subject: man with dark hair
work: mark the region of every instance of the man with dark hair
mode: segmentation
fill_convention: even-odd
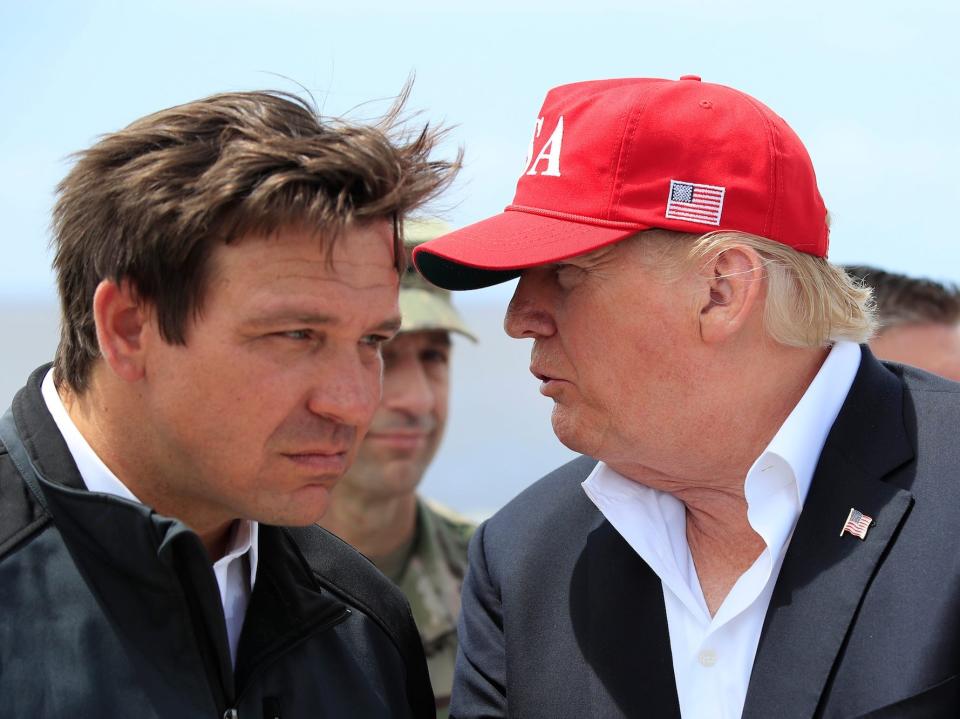
[[[927,279],[920,279],[863,265],[845,266],[846,271],[873,290],[879,321],[878,333],[869,342],[872,351],[880,358],[913,366],[932,372],[956,381],[960,381],[960,290],[954,284],[946,284]]]
[[[470,544],[451,712],[453,717],[763,719],[874,717],[951,717],[960,715],[960,535],[957,531],[960,386],[919,370],[881,363],[862,345],[875,329],[869,292],[828,260],[829,226],[810,157],[796,133],[773,110],[741,91],[688,76],[676,80],[633,78],[580,82],[551,89],[539,112],[514,200],[504,212],[418,247],[413,258],[426,278],[449,289],[472,289],[520,277],[504,319],[508,335],[533,340],[530,369],[553,404],[552,426],[560,441],[584,455],[539,480],[478,528]]]
[[[381,347],[400,327],[396,289],[403,260],[398,229],[402,217],[444,188],[457,164],[430,159],[437,135],[427,129],[409,136],[397,122],[400,102],[377,127],[326,121],[296,98],[272,93],[234,93],[215,96],[148,115],[83,152],[60,186],[54,214],[55,265],[63,311],[62,334],[54,365],[36,370],[0,422],[0,691],[4,715],[23,717],[97,716],[182,717],[434,716],[433,702],[422,651],[408,607],[401,594],[355,551],[314,524],[327,508],[331,490],[351,462],[380,398]]]
[[[446,508],[419,495],[416,490],[438,449],[447,422],[451,333],[474,339],[451,302],[450,293],[426,282],[411,265],[401,278],[399,303],[403,322],[397,335],[384,346],[383,397],[354,463],[334,491],[332,505],[320,524],[357,548],[403,591],[410,603],[423,643],[440,718],[447,716],[457,647],[456,629],[468,544],[476,525]],[[407,250],[450,230],[439,220],[408,221],[403,229]]]

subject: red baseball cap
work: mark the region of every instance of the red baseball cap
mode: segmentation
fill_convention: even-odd
[[[825,208],[809,155],[797,135],[777,114],[749,95],[725,86],[701,82],[698,76],[685,76],[677,81],[650,78],[601,80],[563,85],[549,91],[540,111],[513,202],[502,213],[418,246],[412,258],[419,271],[432,283],[455,291],[492,285],[518,276],[521,270],[593,251],[644,230],[655,228],[694,233],[733,229],[765,237],[817,257],[826,257],[829,239]]]

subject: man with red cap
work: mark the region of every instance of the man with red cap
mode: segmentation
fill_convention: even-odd
[[[688,75],[679,80],[635,79],[583,82],[552,89],[542,106],[513,203],[501,214],[420,246],[413,259],[427,279],[449,289],[473,289],[520,277],[504,323],[511,337],[533,339],[531,370],[554,405],[551,424],[561,441],[584,455],[529,487],[476,532],[465,582],[452,716],[460,717],[907,717],[956,716],[960,709],[960,533],[955,532],[960,496],[956,428],[960,422],[960,386],[918,370],[878,362],[864,345],[876,326],[869,292],[827,261],[829,223],[809,156],[795,132],[767,106],[741,92]]]

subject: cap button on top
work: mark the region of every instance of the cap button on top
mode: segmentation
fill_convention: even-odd
[[[684,75],[679,78],[682,82],[682,80],[701,81],[701,77],[697,75]]]

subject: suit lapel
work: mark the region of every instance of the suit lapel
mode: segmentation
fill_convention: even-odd
[[[575,568],[571,605],[578,641],[601,686],[593,688],[595,716],[658,717],[680,717],[661,582],[657,576],[610,524],[598,513],[598,519],[588,537],[585,560]]]
[[[913,452],[904,423],[901,379],[880,365],[865,348],[859,372],[826,442],[771,599],[748,688],[743,717],[809,717],[814,716],[859,605],[887,549],[912,504],[912,494],[897,487],[897,475],[913,471]],[[840,532],[851,508],[855,508],[875,519],[864,540]]]

